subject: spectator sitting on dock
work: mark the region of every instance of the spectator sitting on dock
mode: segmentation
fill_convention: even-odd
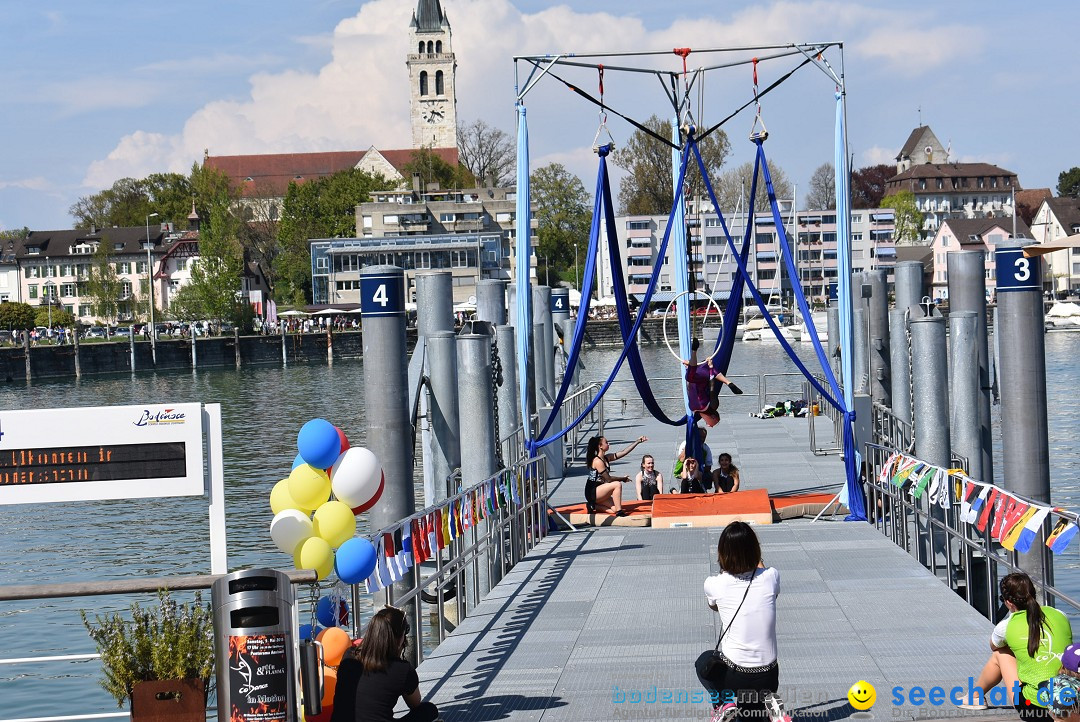
[[[703,494],[707,493],[701,470],[696,459],[692,457],[684,461],[681,476],[681,486],[680,493],[687,494]]]
[[[655,461],[653,455],[645,455],[642,460],[641,465],[641,470],[637,475],[635,481],[637,493],[640,500],[652,500],[655,495],[663,493],[663,486],[664,482],[662,474],[655,469]]]
[[[1023,720],[1051,720],[1046,705],[1046,693],[1038,694],[1062,667],[1062,653],[1072,642],[1072,632],[1069,619],[1057,609],[1039,604],[1034,584],[1027,574],[1015,571],[1000,580],[1000,592],[1009,614],[995,626],[991,638],[991,654],[976,683],[983,693],[959,707],[966,709],[985,709],[986,693],[1003,682],[1006,692]],[[1018,688],[1020,692],[1019,698],[1012,697]]]
[[[713,470],[712,479],[712,488],[715,493],[727,493],[739,491],[740,483],[739,469],[732,462],[732,458],[731,454],[725,452],[720,454],[718,458],[719,466]]]
[[[1066,648],[1062,655],[1062,669],[1052,681],[1053,696],[1050,707],[1050,712],[1055,718],[1064,722],[1077,722],[1080,718],[1080,645],[1074,644]],[[1070,691],[1062,694],[1065,689]]]
[[[711,478],[713,461],[713,457],[711,449],[705,441],[707,434],[707,430],[702,427],[696,427],[699,435],[702,455],[699,459],[702,474],[704,477]],[[680,479],[682,475],[682,468],[686,453],[685,454],[686,441],[681,441],[677,451],[677,456],[675,466],[673,472],[673,476]]]
[[[723,630],[718,641],[719,660],[711,649],[700,655],[695,664],[699,680],[709,693],[714,707],[713,720],[728,720],[734,717],[761,720],[769,719],[766,704],[779,708],[779,700],[771,694],[777,692],[779,680],[776,634],[776,598],[779,592],[779,572],[764,565],[759,541],[751,527],[744,522],[734,521],[725,528],[718,541],[717,554],[721,572],[704,580],[704,589],[708,606],[720,614]],[[724,696],[731,691],[736,693],[736,701]]]
[[[438,708],[432,703],[422,701],[417,672],[403,657],[410,628],[405,613],[399,609],[387,606],[377,612],[370,621],[359,646],[350,647],[338,668],[338,683],[334,695],[331,722],[433,722],[439,718]],[[394,710],[399,698],[403,698],[410,710],[405,716],[394,718]]]
[[[589,513],[594,513],[598,510],[611,511],[618,517],[628,516],[622,507],[622,493],[621,484],[631,480],[628,476],[615,477],[610,474],[610,462],[624,457],[640,444],[648,440],[646,436],[641,436],[620,452],[608,454],[609,444],[604,436],[594,436],[588,441],[586,460],[589,472],[585,488],[586,506]]]

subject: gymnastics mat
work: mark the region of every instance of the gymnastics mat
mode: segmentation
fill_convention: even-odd
[[[755,489],[724,494],[665,494],[654,497],[652,504],[652,526],[658,528],[687,527],[708,527],[725,526],[733,521],[741,521],[752,524],[773,524],[773,513],[767,489]]]

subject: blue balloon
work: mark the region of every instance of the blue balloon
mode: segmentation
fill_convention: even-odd
[[[344,600],[336,597],[324,596],[318,600],[316,611],[316,620],[325,627],[335,627],[342,626],[348,622],[348,606]]]
[[[314,628],[309,624],[304,624],[299,626],[299,638],[302,640],[309,640],[317,638],[318,634],[322,632],[322,628],[316,625]]]
[[[375,548],[367,538],[355,537],[348,540],[336,551],[335,570],[340,579],[348,584],[356,584],[368,578],[375,569],[377,556]]]
[[[296,468],[306,463],[301,455],[298,453],[295,457],[292,465],[291,470]]]
[[[307,421],[298,433],[297,442],[299,454],[307,464],[320,469],[328,469],[336,462],[341,452],[341,442],[336,428],[329,422],[324,419],[318,418]]]

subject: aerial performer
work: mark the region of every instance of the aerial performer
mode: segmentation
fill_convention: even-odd
[[[713,367],[711,356],[704,365],[698,363],[697,356],[700,340],[696,338],[692,342],[692,353],[689,361],[683,360],[683,365],[687,367],[685,377],[687,384],[689,407],[702,418],[710,428],[720,421],[717,412],[719,403],[718,398],[720,391],[726,384],[734,394],[741,395],[744,391],[728,379],[718,370]]]

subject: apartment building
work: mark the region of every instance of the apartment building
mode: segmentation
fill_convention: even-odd
[[[1031,237],[1038,243],[1059,241],[1069,236],[1080,234],[1080,199],[1068,197],[1047,198],[1038,207],[1031,226]],[[1042,256],[1044,290],[1059,294],[1080,291],[1080,248],[1071,248],[1049,253]]]
[[[820,303],[828,296],[830,285],[836,283],[838,268],[836,211],[791,211],[791,202],[780,202],[781,217],[803,290],[807,297]],[[667,216],[617,216],[621,269],[631,298],[641,302],[656,263],[662,266],[654,303],[667,303],[675,296],[673,246],[670,242],[666,255],[659,259],[658,253],[668,221]],[[715,300],[726,303],[737,268],[718,215],[711,212],[688,214],[687,221],[691,266],[696,288],[710,293]],[[778,228],[771,212],[755,213],[751,226],[751,248],[746,267],[759,290],[765,296],[786,297],[791,294],[792,282],[782,255]],[[896,256],[893,240],[895,215],[890,208],[851,211],[852,264],[854,272],[893,268]],[[600,297],[612,296],[611,266],[606,244],[600,243]],[[723,219],[737,247],[741,247],[748,220],[745,214],[735,214]]]
[[[358,205],[356,211],[356,239],[314,239],[310,241],[314,305],[359,303],[359,271],[363,266],[391,264],[405,268],[408,301],[414,300],[416,271],[445,268],[452,271],[455,303],[466,302],[475,297],[477,281],[484,279],[512,280],[514,276],[513,258],[516,251],[516,189],[481,188],[467,190],[379,191],[372,201]],[[529,242],[535,250],[536,237],[533,231]],[[529,227],[535,232],[536,220],[532,219]]]
[[[985,254],[985,275],[988,298],[994,298],[996,281],[994,252],[998,243],[1014,235],[1013,228],[1017,237],[1030,237],[1030,229],[1020,217],[1011,218],[980,218],[976,219],[958,218],[946,219],[934,234],[931,244],[931,259],[926,269],[931,275],[931,296],[936,300],[948,299],[948,283],[947,254],[951,252],[974,250],[982,250]]]

